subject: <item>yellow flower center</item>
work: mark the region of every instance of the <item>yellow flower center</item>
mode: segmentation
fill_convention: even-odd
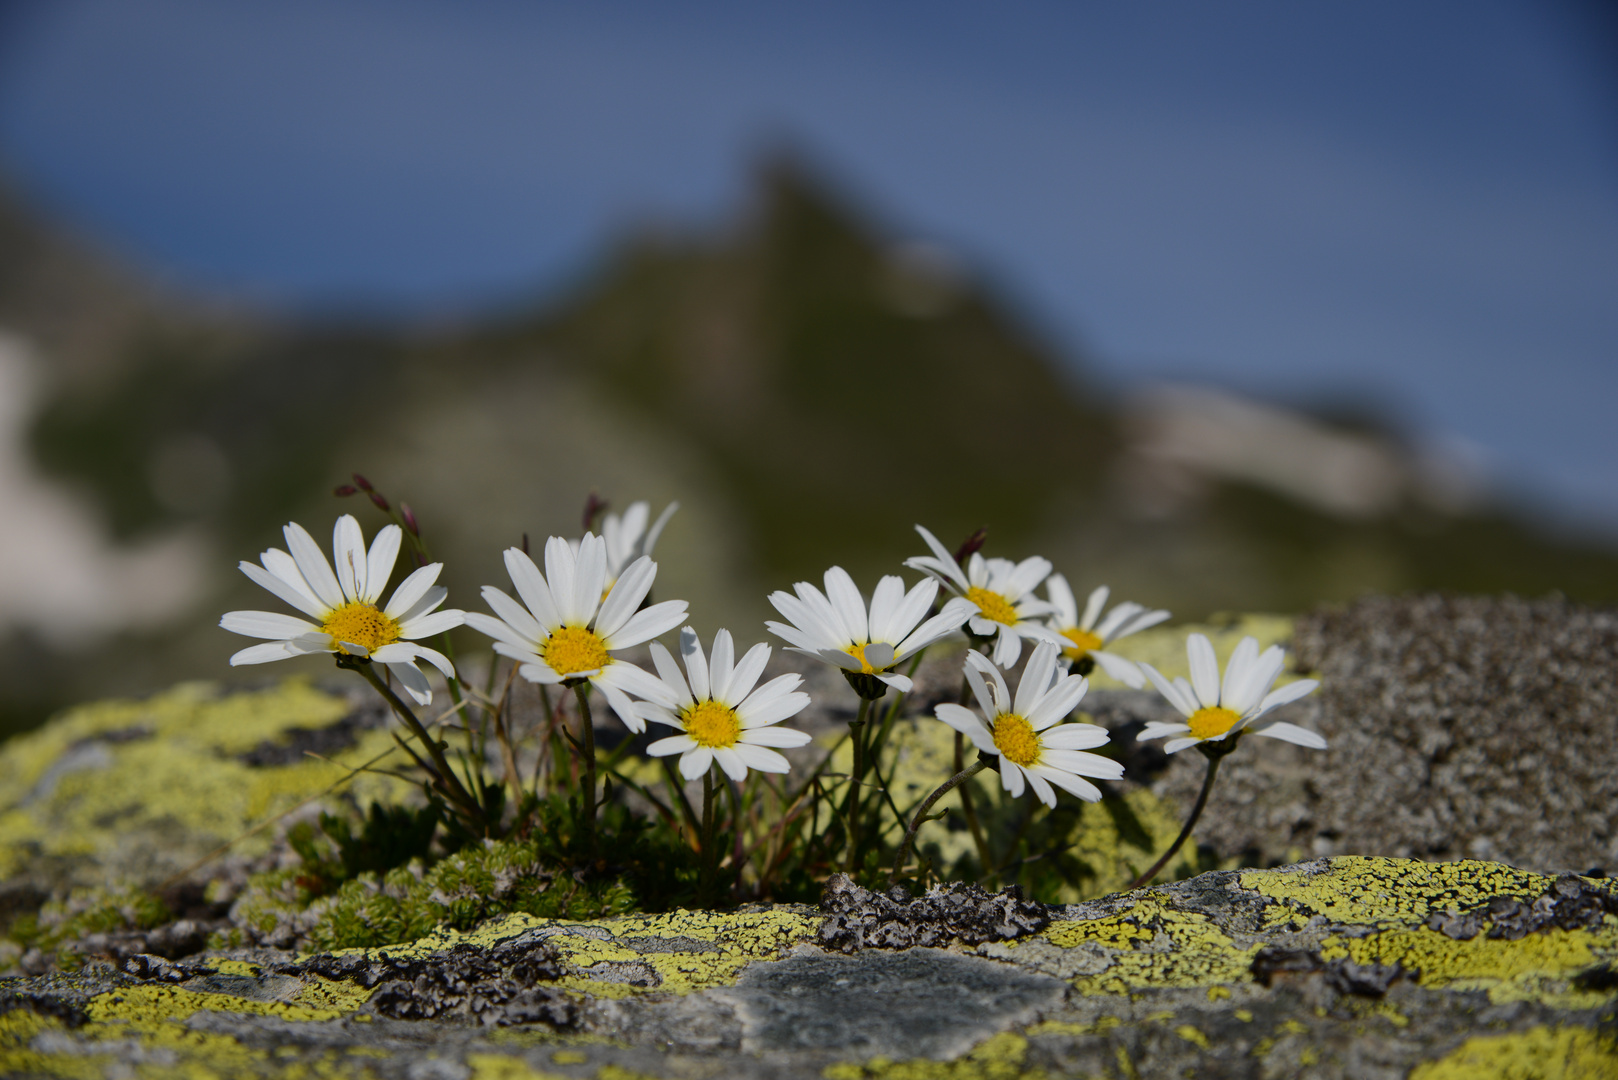
[[[873,667],[864,655],[866,648],[872,643],[867,643],[848,646],[844,651],[861,663],[861,673],[869,675],[883,672],[889,669],[880,669]]]
[[[1037,764],[1041,755],[1041,747],[1038,735],[1027,720],[1021,716],[1013,713],[1002,713],[995,718],[993,729],[993,741],[1002,756],[1020,766],[1029,767]]]
[[[398,623],[373,605],[360,602],[349,602],[329,612],[322,625],[322,631],[331,635],[337,644],[338,651],[348,655],[341,643],[346,642],[362,646],[369,652],[399,640],[400,631]]]
[[[1240,720],[1240,715],[1231,709],[1219,706],[1199,708],[1187,721],[1193,736],[1200,739],[1216,738],[1225,734]]]
[[[1063,636],[1073,642],[1072,646],[1064,649],[1064,655],[1069,659],[1078,660],[1083,658],[1092,651],[1100,648],[1103,644],[1102,638],[1093,632],[1075,627],[1061,632]]]
[[[981,587],[973,586],[967,590],[966,598],[979,606],[982,617],[1007,625],[1015,625],[1018,621],[1018,617],[1013,606],[1001,595]]]
[[[682,710],[681,718],[684,722],[686,734],[701,746],[712,749],[729,748],[738,742],[741,731],[741,722],[735,710],[717,701],[709,699]]]
[[[598,670],[610,664],[612,660],[602,640],[592,631],[583,627],[565,626],[553,631],[540,650],[542,657],[552,670],[565,677],[580,672]]]

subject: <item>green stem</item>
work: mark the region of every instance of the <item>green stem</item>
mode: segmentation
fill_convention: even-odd
[[[1203,784],[1197,800],[1180,833],[1165,853],[1144,873],[1131,884],[1130,889],[1140,888],[1149,883],[1170,861],[1189,837],[1207,802],[1222,758],[1229,753],[1229,749],[1212,753],[1202,748],[1208,744],[1199,744],[1199,748],[1207,757],[1208,765]]]
[[[975,806],[970,784],[961,789],[960,800],[962,812],[967,822],[982,869],[986,876],[989,867],[987,842],[975,811]],[[964,757],[965,737],[957,731],[954,740],[954,758],[953,763],[959,774],[965,770]]]
[[[690,831],[690,835],[700,837],[700,824],[698,816],[690,804],[684,789],[684,781],[674,766],[675,758],[663,757],[658,760],[663,769],[667,783],[684,820]]]
[[[932,793],[921,805],[906,832],[889,878],[891,884],[896,883],[908,859],[916,836],[930,809],[941,797],[965,782],[986,767],[981,760],[958,772]]]
[[[701,877],[699,885],[699,903],[706,906],[712,903],[713,880],[716,872],[715,829],[715,806],[713,777],[714,767],[710,766],[704,775],[701,845]]]
[[[582,803],[582,824],[587,855],[592,862],[596,853],[596,761],[593,722],[587,691],[587,682],[581,679],[575,682],[573,687],[579,708],[584,765],[584,787]]]
[[[483,811],[477,801],[463,786],[445,757],[440,744],[426,731],[413,712],[377,674],[371,662],[343,656],[338,658],[338,666],[357,671],[380,693],[400,719],[422,745],[431,759],[437,787],[452,801],[460,805],[468,819],[481,829],[485,825]]]
[[[864,730],[871,702],[862,696],[856,718],[850,722],[850,733],[853,744],[853,761],[848,792],[845,803],[845,816],[847,820],[848,844],[847,872],[854,873],[858,866],[861,832],[860,828],[862,783],[865,764],[865,747]]]

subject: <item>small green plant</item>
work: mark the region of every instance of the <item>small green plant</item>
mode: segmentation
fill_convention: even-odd
[[[348,817],[322,812],[318,826],[302,821],[288,830],[287,841],[303,862],[298,881],[299,886],[313,896],[324,895],[344,883],[365,873],[383,874],[418,859],[427,860],[442,817],[441,804],[435,801],[421,807],[372,803],[356,834]]]
[[[1124,772],[1106,729],[1074,719],[1095,670],[1139,689],[1150,679],[1187,717],[1187,724],[1150,726],[1142,738],[1170,737],[1167,753],[1195,745],[1211,762],[1203,794],[1175,845],[1139,879],[1143,884],[1172,860],[1204,806],[1217,763],[1246,732],[1323,748],[1318,735],[1259,716],[1314,689],[1307,679],[1270,691],[1281,672],[1280,651],[1242,642],[1222,682],[1207,639],[1190,638],[1191,681],[1174,683],[1116,653],[1114,643],[1169,617],[1095,588],[1081,610],[1067,582],[1046,559],[985,557],[983,529],[952,552],[917,525],[928,552],[905,562],[924,577],[909,587],[898,574],[884,576],[868,598],[841,567],[768,597],[784,620],[766,626],[794,652],[840,668],[856,703],[844,734],[806,774],[779,750],[805,747],[811,737],[785,724],[811,702],[797,673],[763,679],[773,650],[717,630],[706,651],[682,600],[652,601],[653,547],[674,506],[653,523],[645,502],[616,517],[592,495],[578,540],[553,535],[533,554],[526,539],[502,553],[510,588],[484,587],[485,613],[448,609],[416,517],[358,475],[336,494],[365,496],[390,519],[368,545],[353,515],[337,519],[330,561],[301,526],[286,526],[287,552],[271,548],[243,572],[308,618],[246,611],[225,614],[223,627],[265,640],[233,656],[236,665],[321,653],[370,682],[400,720],[395,740],[427,797],[424,810],[372,806],[359,824],[328,816],[289,835],[304,865],[290,878],[264,882],[263,898],[319,915],[308,935],[324,944],[395,941],[434,921],[459,925],[508,910],[555,914],[810,897],[838,870],[870,885],[929,881],[943,873],[1067,890],[1096,871],[1085,862],[1086,805]],[[901,751],[895,733],[933,722],[912,710],[913,678],[928,648],[963,636],[968,646],[955,700],[937,703],[932,715],[954,731],[953,772],[928,796],[901,806],[894,781]],[[635,741],[597,746],[597,721],[613,717],[635,736],[654,724],[669,730],[643,747],[663,771],[661,785],[625,759]],[[493,652],[482,687],[461,679],[450,632],[463,625],[488,638]],[[972,853],[943,867],[927,824],[945,816],[971,837]],[[519,679],[538,688],[538,716],[513,714],[513,688]],[[449,704],[435,713],[428,669],[442,674]],[[382,602],[406,546],[414,564]],[[1115,834],[1142,829],[1109,805]],[[638,666],[628,649],[648,647],[654,671]],[[1152,835],[1130,840],[1146,852],[1161,846]],[[680,627],[675,651],[657,640]]]
[[[148,930],[161,925],[172,917],[167,905],[157,896],[133,886],[110,888],[75,889],[66,898],[48,900],[37,913],[19,915],[10,926],[7,936],[25,948],[36,948],[45,953],[53,953],[64,946],[93,934]]]

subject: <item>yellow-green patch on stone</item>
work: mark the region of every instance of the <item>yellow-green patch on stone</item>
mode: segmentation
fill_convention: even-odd
[[[1033,1080],[1047,1076],[1043,1069],[1024,1069],[1028,1046],[1027,1039],[1013,1032],[1005,1032],[991,1037],[958,1059],[951,1061],[924,1059],[897,1062],[880,1056],[862,1064],[840,1063],[828,1067],[821,1072],[825,1080]]]
[[[1535,897],[1553,882],[1553,878],[1495,863],[1466,860],[1446,863],[1426,863],[1406,859],[1344,856],[1327,860],[1323,871],[1318,863],[1282,870],[1251,871],[1241,875],[1240,886],[1281,902],[1269,914],[1268,925],[1281,926],[1290,920],[1300,925],[1317,913],[1333,923],[1371,925],[1382,924],[1419,925],[1433,912],[1470,910],[1500,895]]]
[[[0,750],[0,878],[13,877],[40,856],[97,857],[112,865],[130,849],[129,837],[139,835],[151,853],[183,865],[219,842],[237,839],[254,826],[341,781],[349,774],[336,765],[307,758],[284,766],[252,766],[239,759],[244,752],[285,737],[289,729],[329,727],[348,711],[347,703],[293,678],[263,691],[223,693],[205,684],[186,684],[144,700],[98,702],[73,709],[36,730],[11,739]],[[356,798],[398,801],[412,790],[404,781],[366,773],[347,782]],[[385,730],[363,731],[356,745],[331,757],[356,766],[392,745]],[[250,854],[268,849],[274,835],[268,831],[242,840],[237,850]],[[143,853],[132,865],[162,876],[180,866],[153,865]],[[115,732],[119,738],[97,741]]]
[[[1611,1036],[1583,1028],[1540,1026],[1512,1034],[1474,1036],[1440,1060],[1423,1064],[1411,1071],[1410,1080],[1551,1080],[1612,1080],[1618,1076],[1618,1045]]]

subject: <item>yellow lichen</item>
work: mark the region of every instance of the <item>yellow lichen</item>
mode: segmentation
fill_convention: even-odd
[[[863,1064],[841,1063],[827,1067],[821,1074],[828,1080],[1032,1080],[1046,1076],[1044,1069],[1024,1069],[1028,1045],[1026,1038],[1015,1033],[1005,1032],[991,1037],[963,1056],[952,1061],[925,1059],[896,1062],[884,1057],[873,1058]]]
[[[0,879],[14,876],[40,856],[93,857],[108,865],[165,875],[346,777],[344,768],[309,758],[285,766],[251,766],[238,759],[245,751],[283,739],[289,729],[327,727],[348,712],[347,703],[294,678],[265,691],[224,694],[203,684],[186,684],[144,700],[101,702],[73,709],[40,728],[8,741],[0,752]],[[403,781],[367,773],[347,784],[356,798],[398,801],[411,789]],[[355,746],[331,757],[356,766],[392,744],[386,730],[365,731]],[[236,849],[245,855],[267,850],[275,837],[268,831],[243,839]],[[139,737],[95,742],[112,732],[137,732]],[[78,767],[71,767],[70,748],[80,748]]]
[[[1260,946],[1239,947],[1208,918],[1198,913],[1180,912],[1162,902],[1156,893],[1142,894],[1131,907],[1118,914],[1091,920],[1057,922],[1039,936],[1062,948],[1072,948],[1083,943],[1101,947],[1110,963],[1098,974],[1080,976],[1072,982],[1078,992],[1097,994],[1129,994],[1143,988],[1198,987],[1249,982],[1252,957]]]
[[[369,951],[401,959],[430,955],[463,943],[487,948],[534,930],[549,930],[548,940],[561,954],[567,969],[557,986],[603,997],[622,997],[652,989],[665,993],[686,994],[707,988],[732,985],[741,969],[754,960],[775,959],[793,945],[809,940],[819,927],[819,919],[790,909],[732,913],[679,910],[658,915],[640,915],[589,922],[543,919],[519,913],[488,922],[466,933],[445,926],[414,942]],[[678,938],[712,943],[713,951],[639,951],[625,939]],[[637,965],[656,973],[655,986],[612,980],[615,965]]]
[[[1183,1024],[1175,1027],[1175,1032],[1180,1038],[1205,1050],[1210,1048],[1210,1042],[1207,1036],[1193,1025]]]
[[[534,1069],[520,1058],[497,1054],[473,1053],[466,1056],[465,1063],[471,1071],[471,1080],[567,1080],[563,1075]]]
[[[1542,1026],[1511,1034],[1474,1036],[1442,1059],[1417,1066],[1410,1074],[1410,1080],[1561,1080],[1611,1080],[1618,1075],[1618,1046],[1611,1036],[1581,1028],[1551,1028]]]
[[[1455,940],[1428,928],[1393,930],[1358,938],[1332,936],[1324,941],[1320,950],[1323,959],[1347,958],[1359,964],[1399,964],[1419,973],[1418,984],[1433,989],[1450,986],[1458,990],[1485,990],[1496,1004],[1517,1000],[1545,1000],[1558,995],[1572,999],[1555,1003],[1573,1008],[1598,1006],[1607,996],[1597,993],[1571,994],[1563,984],[1575,974],[1593,965],[1598,959],[1594,947],[1608,954],[1618,950],[1618,924],[1611,924],[1596,932],[1553,929],[1514,941],[1477,936],[1468,940]]]
[[[1469,910],[1501,895],[1536,896],[1552,883],[1552,878],[1496,863],[1469,861],[1427,863],[1405,859],[1345,856],[1328,860],[1324,870],[1317,870],[1314,864],[1281,870],[1253,871],[1241,874],[1240,885],[1279,902],[1268,915],[1268,926],[1302,925],[1316,913],[1334,923],[1373,925],[1384,924],[1419,925],[1434,911]]]

